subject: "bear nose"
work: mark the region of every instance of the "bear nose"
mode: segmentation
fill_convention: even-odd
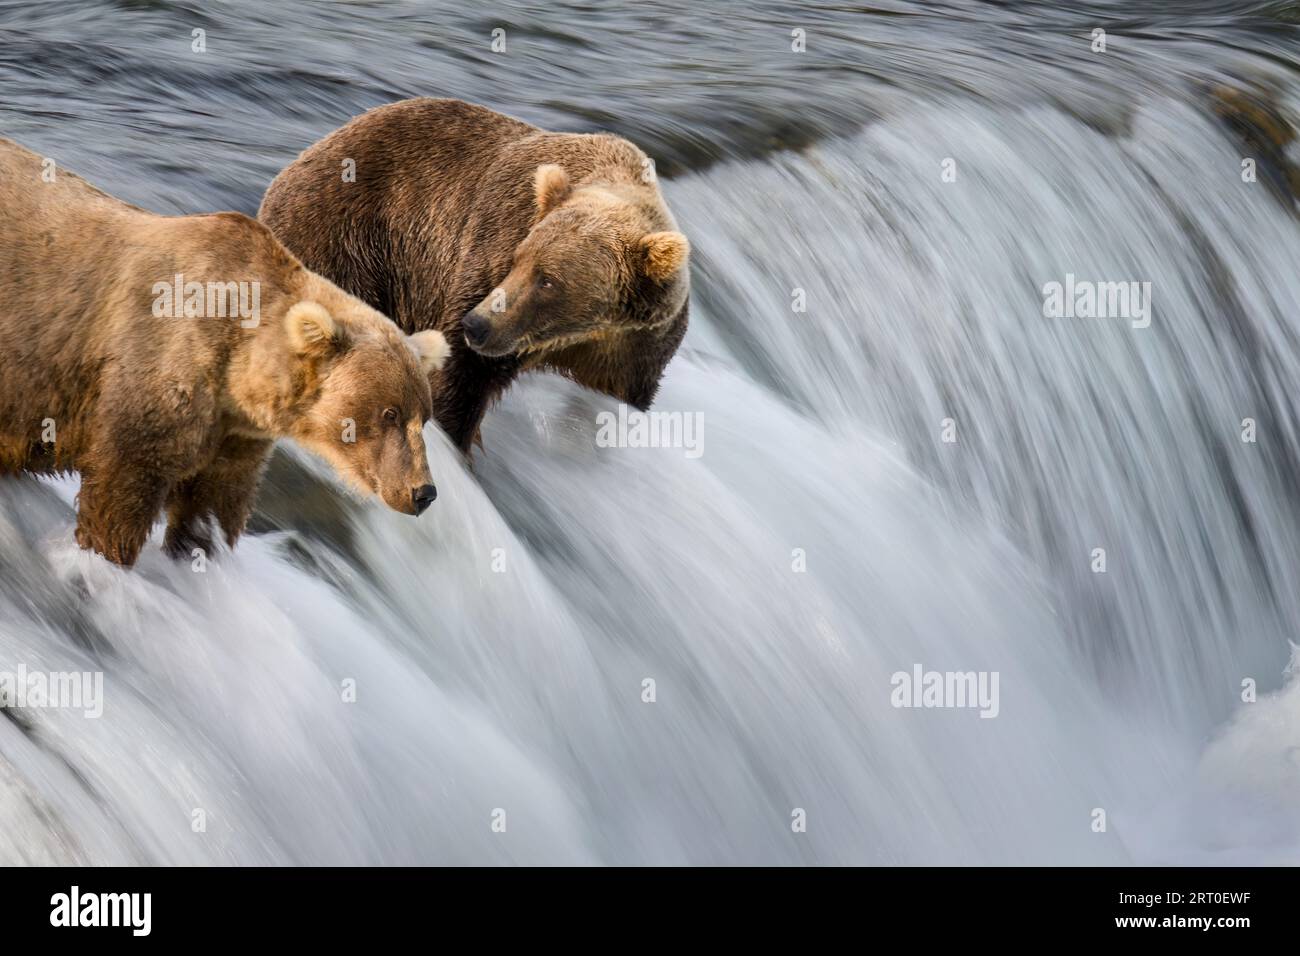
[[[491,330],[490,322],[475,312],[471,311],[462,319],[462,326],[467,340],[471,346],[480,347],[487,339]]]
[[[436,487],[432,484],[426,484],[412,490],[412,500],[416,515],[422,514],[436,498],[437,494]]]

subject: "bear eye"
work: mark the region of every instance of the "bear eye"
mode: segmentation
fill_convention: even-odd
[[[550,289],[554,287],[554,281],[548,276],[544,274],[538,277],[538,284],[541,289]]]
[[[396,408],[388,407],[383,410],[383,419],[390,424],[396,424],[399,419],[399,414]]]

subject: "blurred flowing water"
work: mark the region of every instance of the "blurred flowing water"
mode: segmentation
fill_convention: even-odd
[[[1216,117],[1208,91],[1218,83],[1265,92],[1283,116],[1300,112],[1294,3],[999,3],[514,5],[474,10],[415,3],[0,2],[0,131],[128,200],[167,214],[256,207],[265,184],[297,151],[362,109],[408,95],[456,95],[563,130],[612,129],[655,156],[669,201],[694,245],[695,313],[656,407],[703,414],[704,451],[597,448],[596,416],[614,403],[549,376],[526,379],[489,415],[473,472],[430,430],[438,504],[418,522],[344,496],[320,466],[286,447],[272,473],[255,534],[199,575],[151,550],[132,574],[78,551],[72,541],[76,481],[7,480],[0,490],[0,670],[105,672],[105,714],[11,707],[0,722],[0,863],[913,863],[1300,862],[1300,684],[1285,675],[1300,609],[1300,435],[1296,427],[1300,237],[1283,148],[1261,157],[1259,183],[1241,181],[1242,131]],[[1000,714],[891,707],[891,674],[924,668],[1000,673]],[[1041,288],[1066,278],[1151,282],[1154,320],[1043,318]],[[1244,678],[1258,682],[1259,702],[1241,703]],[[493,28],[506,29],[506,53],[490,52]],[[807,811],[807,833],[791,832],[793,809]],[[1107,30],[1107,52],[1091,51],[1093,29]],[[1258,442],[1240,440],[1244,418],[1257,422]]]

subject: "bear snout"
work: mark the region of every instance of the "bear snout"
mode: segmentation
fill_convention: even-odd
[[[437,493],[435,485],[431,484],[426,484],[412,490],[412,500],[414,512],[417,516],[423,513],[433,502],[436,499]]]
[[[467,341],[470,346],[477,349],[485,344],[492,331],[491,322],[475,311],[471,311],[462,319],[462,326]]]

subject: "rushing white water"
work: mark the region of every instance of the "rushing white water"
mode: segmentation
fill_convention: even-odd
[[[297,532],[251,536],[199,574],[151,549],[130,574],[74,547],[74,481],[6,480],[0,490],[0,668],[105,673],[104,716],[29,707],[0,720],[0,863],[953,863],[1300,862],[1300,680],[1285,678],[1300,601],[1296,415],[1300,238],[1293,209],[1240,178],[1240,149],[1192,98],[1148,92],[1108,132],[1046,104],[1010,109],[939,99],[922,110],[881,109],[878,123],[798,152],[724,164],[664,184],[694,250],[696,311],[655,407],[703,415],[703,451],[596,447],[596,415],[613,404],[549,376],[524,381],[489,416],[473,474],[430,432],[438,503],[419,521],[345,499],[346,548]],[[1151,281],[1154,321],[1043,318],[1041,287],[1066,278]],[[890,675],[914,666],[1000,674],[1000,711],[895,709]],[[315,495],[342,496],[323,468],[302,459],[321,479]],[[1241,703],[1242,679],[1258,682],[1259,702]],[[1258,442],[1240,441],[1243,418],[1258,422]],[[1091,571],[1093,549],[1106,549],[1106,573]],[[957,442],[940,441],[942,420],[952,419]],[[794,810],[806,811],[807,832],[792,832]]]

